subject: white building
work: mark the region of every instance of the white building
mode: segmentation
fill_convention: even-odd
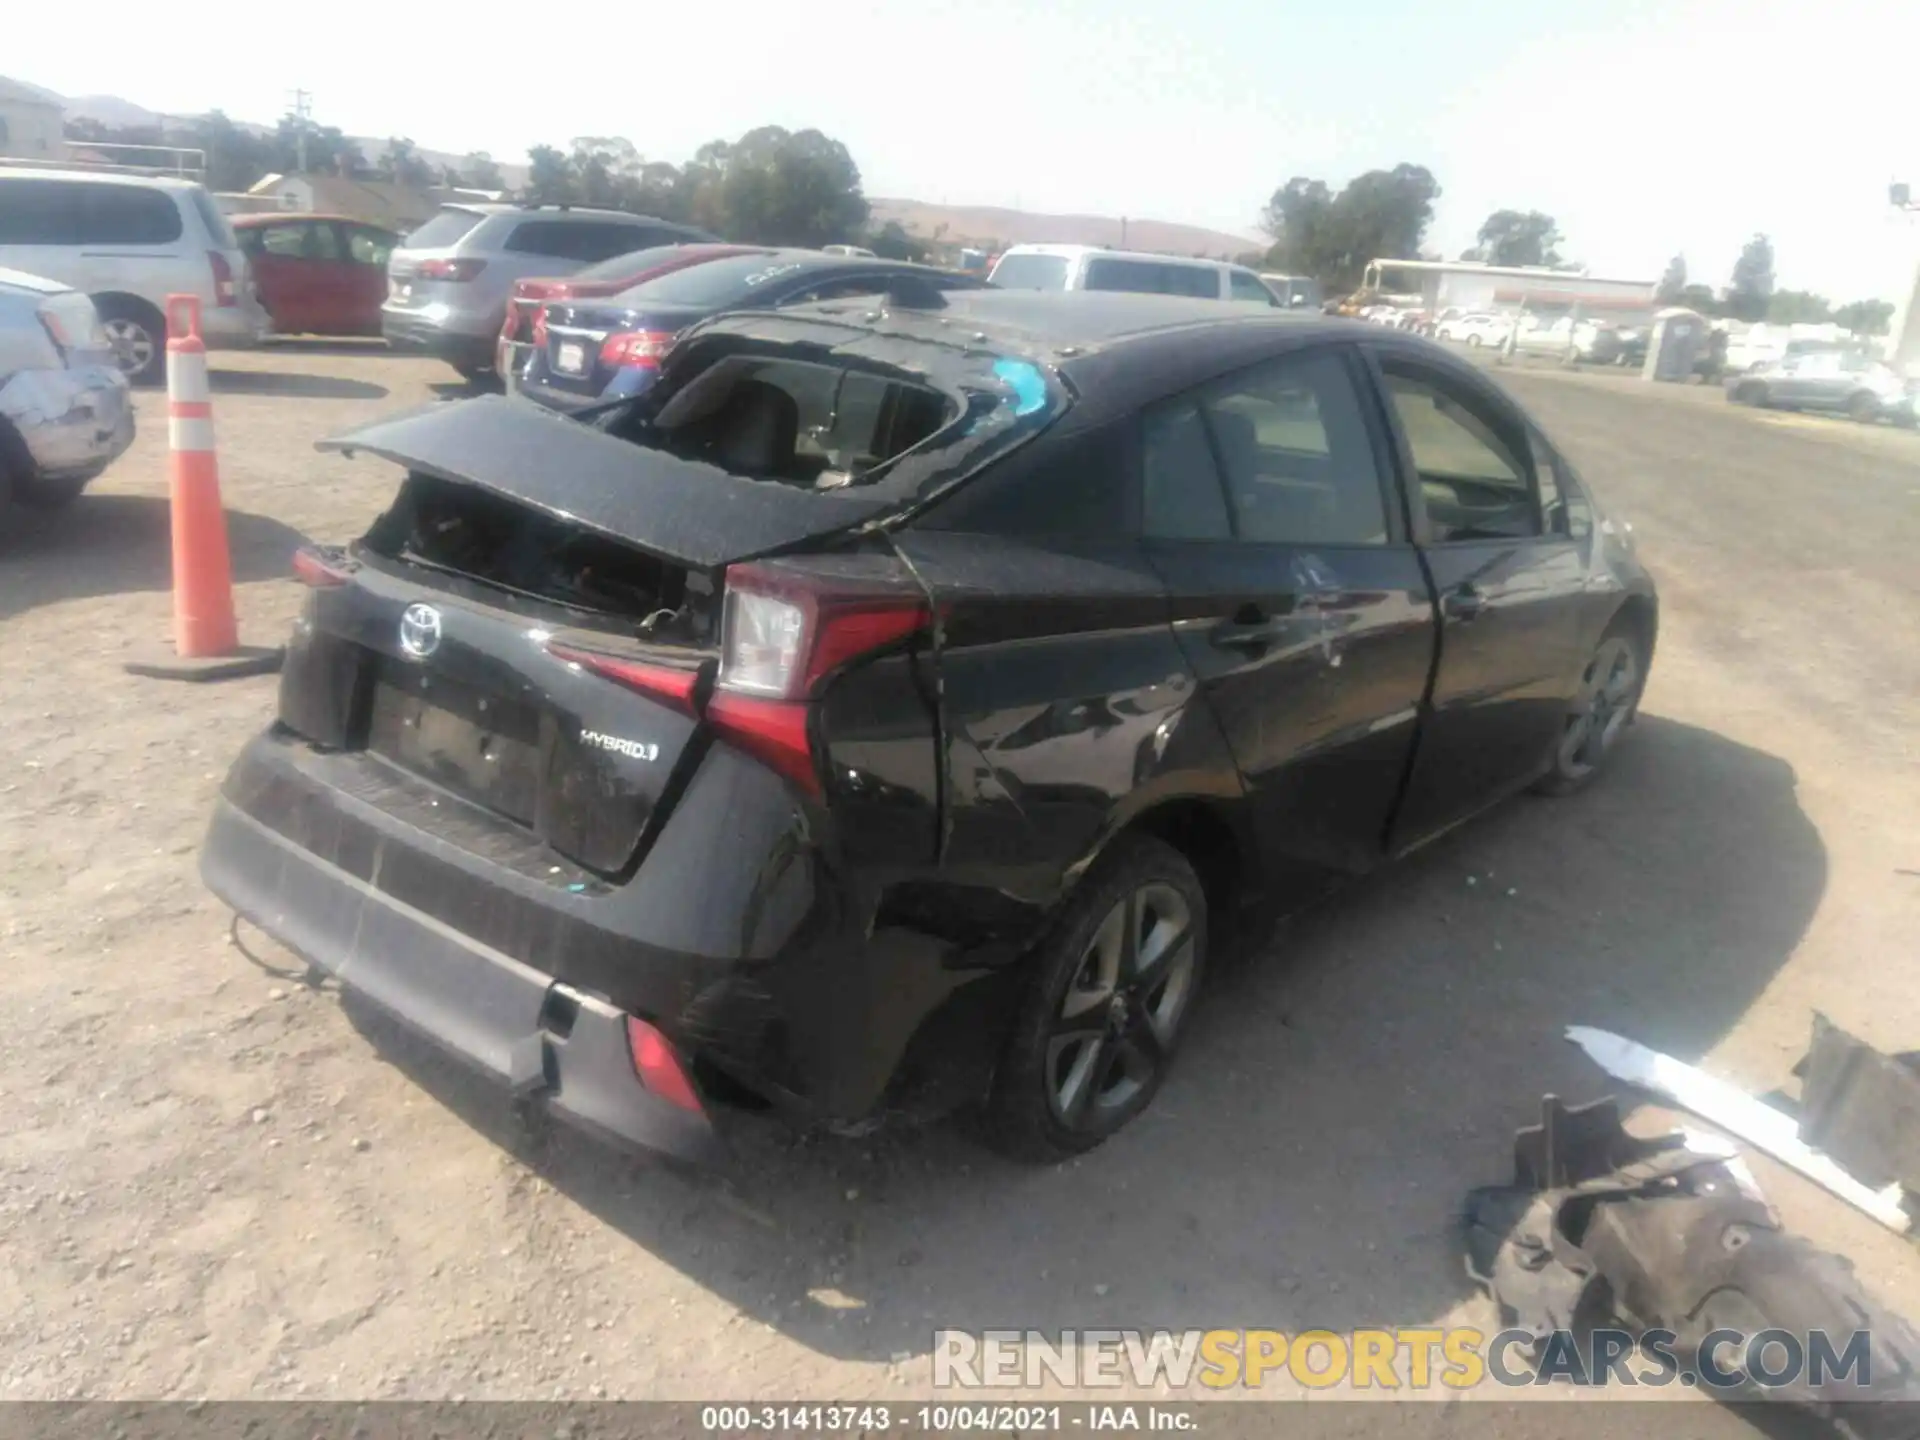
[[[64,157],[64,108],[60,101],[47,93],[0,76],[0,157],[39,160],[57,160]]]
[[[1523,309],[1536,316],[1553,317],[1577,312],[1584,319],[1609,319],[1626,324],[1647,321],[1656,308],[1657,279],[1598,278],[1584,272],[1461,262],[1376,259],[1367,267],[1364,289],[1419,297],[1418,309],[1432,317],[1447,309],[1515,314]]]

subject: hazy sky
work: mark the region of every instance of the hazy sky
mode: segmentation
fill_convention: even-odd
[[[154,109],[272,121],[297,85],[314,93],[316,118],[356,135],[409,135],[422,147],[521,160],[528,145],[590,134],[627,135],[647,157],[681,162],[702,143],[765,123],[818,127],[848,144],[871,195],[1185,221],[1253,234],[1266,197],[1295,173],[1333,182],[1404,160],[1428,165],[1444,189],[1429,246],[1457,255],[1492,208],[1543,209],[1558,218],[1569,255],[1606,274],[1656,275],[1675,251],[1685,252],[1693,278],[1721,285],[1743,240],[1758,230],[1773,236],[1779,281],[1842,300],[1892,292],[1920,254],[1920,217],[1897,220],[1885,199],[1890,179],[1920,180],[1920,0],[1338,0],[1305,6],[1200,0],[881,0],[880,6],[735,0],[553,8],[484,0],[259,8],[194,0],[93,0],[82,30],[54,0],[6,0],[0,70],[69,95],[113,93]]]

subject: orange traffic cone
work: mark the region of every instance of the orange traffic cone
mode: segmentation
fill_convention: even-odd
[[[167,354],[171,533],[175,658],[129,662],[131,673],[162,678],[202,680],[268,672],[279,665],[282,652],[239,646],[232,590],[232,573],[225,518],[219,490],[209,380],[199,298],[179,293],[167,297]]]

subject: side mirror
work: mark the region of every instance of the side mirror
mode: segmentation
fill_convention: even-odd
[[[1307,308],[1307,301],[1305,295],[1294,295],[1289,302],[1290,308]]]

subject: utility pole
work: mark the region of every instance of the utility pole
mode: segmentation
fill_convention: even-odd
[[[1120,243],[1119,248],[1123,250],[1127,249],[1127,234],[1128,220],[1124,216],[1120,218]]]
[[[299,172],[303,174],[308,171],[308,134],[310,122],[312,94],[302,89],[296,89],[293,93],[293,103],[292,114],[297,123],[296,129],[297,163]]]

